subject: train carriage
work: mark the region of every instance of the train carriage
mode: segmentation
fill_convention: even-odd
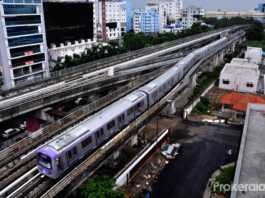
[[[160,99],[170,90],[171,90],[178,80],[179,76],[177,70],[173,69],[170,69],[170,70],[166,72],[156,79],[144,86],[139,89],[141,91],[147,94],[148,96],[149,106],[151,106],[157,102]]]
[[[77,126],[72,128],[52,141],[45,145],[37,151],[38,163],[38,168],[40,172],[52,178],[57,178],[77,161],[81,159],[112,136],[119,131],[148,108],[147,97],[145,93],[139,91],[135,91],[95,114],[93,117],[84,121]]]

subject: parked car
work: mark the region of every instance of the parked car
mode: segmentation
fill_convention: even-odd
[[[18,128],[12,128],[5,130],[2,135],[2,137],[7,138],[8,138],[17,134],[21,132],[22,130]]]
[[[179,153],[182,146],[181,144],[177,143],[173,144],[164,144],[161,149],[161,154],[167,159],[174,159]]]

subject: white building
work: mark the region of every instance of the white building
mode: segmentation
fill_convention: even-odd
[[[249,60],[249,61],[260,65],[261,63],[262,65],[263,56],[263,52],[262,48],[248,47],[246,52],[245,53],[245,58]]]
[[[167,25],[173,24],[176,24],[177,22],[181,17],[181,13],[183,8],[183,4],[182,0],[165,0],[159,2],[159,7],[160,25],[160,29],[162,33]]]
[[[118,39],[126,32],[126,28],[127,24],[126,25],[127,20],[126,5],[126,0],[107,0],[103,1],[98,1],[98,17],[99,23],[98,21],[99,26],[98,29],[100,35],[101,33],[103,40],[111,40]]]
[[[257,64],[249,62],[248,61],[247,59],[233,59],[231,63],[225,65],[220,75],[219,88],[223,89],[236,91],[240,92],[255,93],[257,92],[260,75],[259,67]]]
[[[4,89],[8,89],[32,80],[42,79],[49,76],[49,71],[47,49],[45,28],[43,10],[42,0],[21,0],[19,1],[13,0],[0,1],[0,69],[2,74],[3,86]]]
[[[192,23],[198,22],[203,16],[204,18],[205,12],[205,10],[201,8],[193,6],[189,6],[191,7],[188,7],[182,10],[182,17],[181,22],[183,27],[185,28],[189,28],[194,24]]]

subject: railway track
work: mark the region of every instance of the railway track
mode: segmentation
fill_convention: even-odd
[[[92,72],[101,69],[109,67],[126,61],[141,57],[142,56],[156,52],[179,44],[193,40],[197,38],[224,31],[229,28],[223,28],[216,30],[187,37],[183,38],[157,45],[141,49],[112,57],[106,58],[101,59],[96,61],[90,62],[77,66],[54,72],[51,73],[51,77],[48,79],[36,82],[33,82],[29,84],[18,87],[5,91],[1,91],[0,94],[2,97],[10,95],[11,96],[31,91],[35,89],[40,89],[41,87],[45,87],[52,84],[57,83],[63,80],[68,79],[68,80],[84,74],[85,73]]]
[[[126,69],[121,69],[116,71],[114,76],[107,76],[104,74],[97,76],[79,79],[69,82],[61,83],[57,86],[52,89],[51,91],[41,95],[37,94],[32,94],[24,96],[23,95],[17,98],[12,98],[7,100],[1,101],[0,99],[0,122],[9,119],[16,117],[16,116],[24,114],[59,102],[63,100],[70,100],[75,97],[78,97],[92,91],[96,88],[104,87],[108,84],[111,84],[119,81],[132,78],[137,75],[142,71],[149,70],[144,68],[149,65],[145,64],[137,66],[133,69],[128,68]],[[162,62],[166,63],[171,60],[172,64],[178,60],[182,55],[176,55],[172,54],[164,57],[158,57],[154,59],[152,65],[159,65],[153,69],[158,69],[159,67],[163,67]],[[147,63],[151,64],[150,62]],[[157,64],[160,63],[161,65]],[[161,60],[158,59],[161,58]]]
[[[37,176],[33,174],[32,176],[29,172],[29,171],[19,177],[20,178],[22,177],[21,182],[24,176],[25,178],[28,176],[27,180],[30,181],[25,184],[27,185],[23,185],[18,188],[14,191],[12,193],[16,192],[16,194],[7,195],[12,197],[14,195],[15,197],[24,196],[26,192],[27,193],[31,194],[33,197],[38,193],[37,189],[34,195],[34,189],[36,189],[35,187],[43,186],[40,188],[43,189],[49,189],[52,184],[53,183],[49,180],[44,179],[46,177],[43,177],[40,175]],[[44,197],[49,197],[49,193],[52,194],[53,194],[52,188],[48,193],[45,193]],[[73,178],[66,178],[66,180],[65,182],[67,183]],[[20,179],[17,179],[15,182],[20,181]],[[13,184],[12,182],[10,185],[6,186],[7,187],[8,187]],[[62,181],[59,182],[59,184],[61,184],[60,182],[64,182]],[[30,171],[33,171],[32,168]],[[38,178],[42,178],[42,179],[38,179]],[[23,158],[24,159],[28,157]],[[5,187],[4,191],[6,189]],[[32,157],[32,154],[31,155]],[[34,170],[34,167],[33,168]],[[35,181],[37,182],[34,182]]]
[[[132,90],[144,84],[150,80],[154,78],[161,73],[156,71],[149,74],[145,75],[140,79],[136,82],[129,85],[123,87],[101,99],[100,99],[94,103],[87,105],[87,108],[81,108],[72,113],[63,119],[59,121],[48,126],[40,131],[40,136],[34,138],[28,137],[6,149],[0,152],[2,159],[0,162],[1,166],[0,171],[0,189],[8,188],[6,187],[18,178],[22,177],[25,174],[27,174],[28,170],[32,168],[36,165],[35,150],[43,143],[47,141],[54,136],[59,134],[59,133],[80,121],[87,116],[128,93]],[[15,152],[15,150],[19,151],[21,152]]]

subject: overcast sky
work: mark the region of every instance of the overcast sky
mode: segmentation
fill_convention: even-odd
[[[183,0],[184,6],[185,7],[192,5],[199,6],[207,9],[208,10],[226,9],[227,10],[252,10],[257,7],[257,4],[260,3],[264,2],[264,0]],[[136,8],[143,8],[146,3],[149,0],[132,0],[133,3]]]

